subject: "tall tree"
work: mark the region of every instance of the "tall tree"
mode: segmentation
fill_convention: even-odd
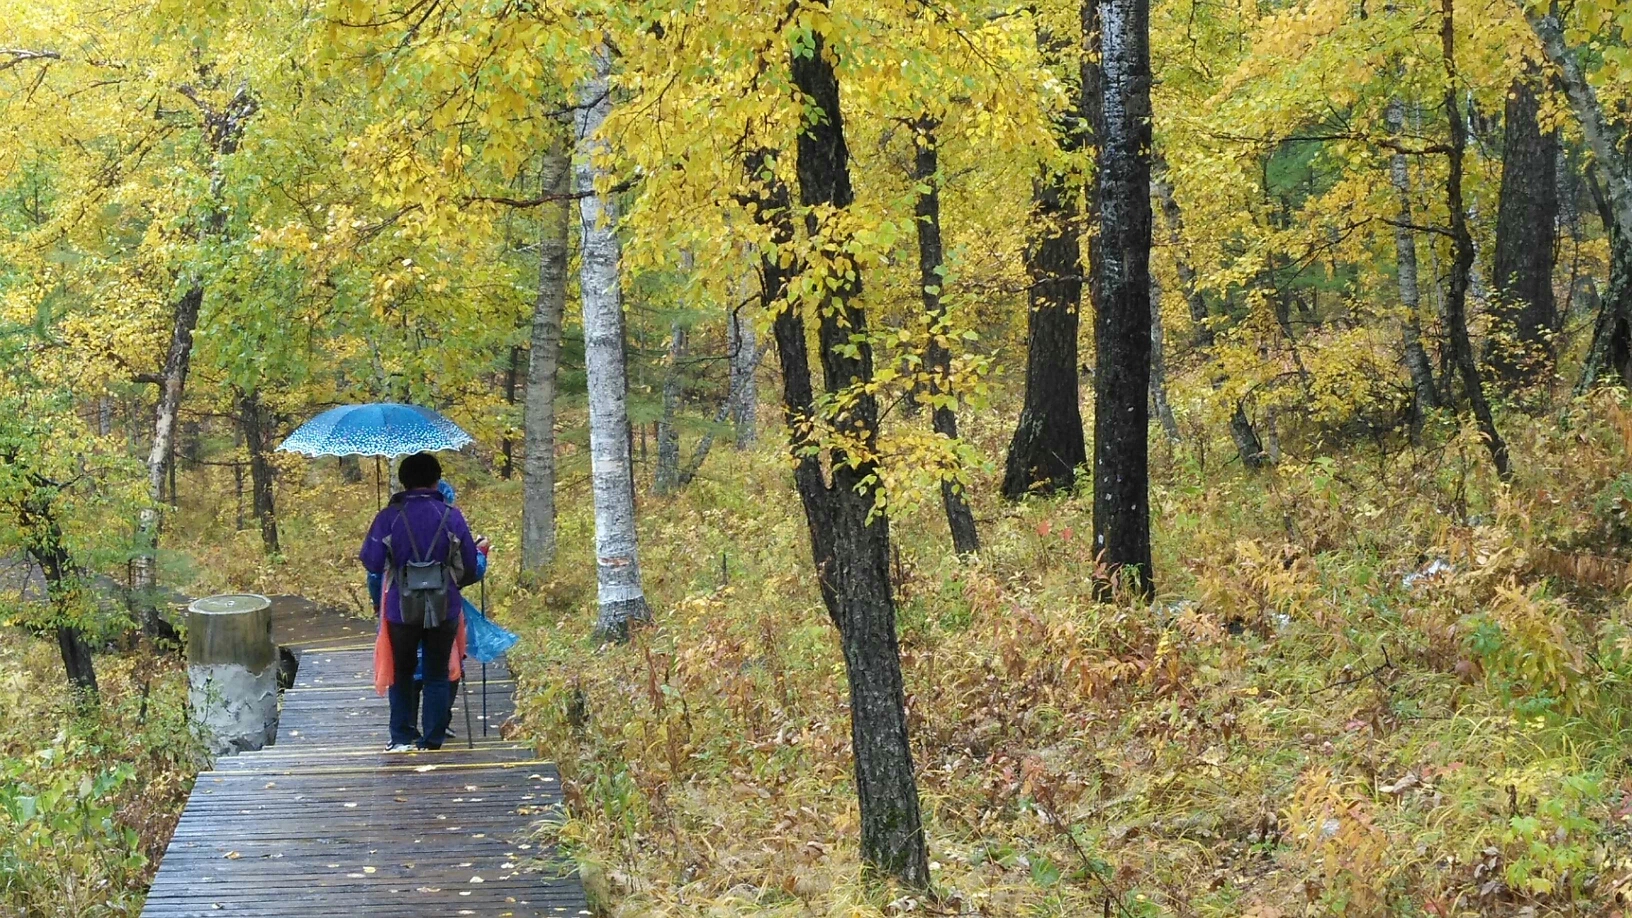
[[[150,506],[141,512],[138,529],[141,551],[133,566],[133,587],[144,630],[152,637],[176,639],[175,629],[162,617],[152,592],[156,582],[156,549],[159,532],[159,512],[174,456],[175,437],[193,349],[194,335],[204,296],[203,278],[191,278],[173,309],[170,342],[157,380],[160,390],[155,411],[154,432],[148,457]],[[223,198],[226,158],[237,153],[247,122],[259,109],[258,99],[245,87],[238,88],[224,104],[213,104],[206,94],[188,86],[180,91],[198,107],[205,141],[212,155],[207,210],[198,233],[201,240],[214,240],[223,234],[228,220]]]
[[[278,525],[274,501],[273,469],[268,457],[268,413],[258,390],[238,391],[236,402],[238,424],[246,449],[251,481],[252,504],[260,529],[264,551],[268,556],[278,554],[280,550]]]
[[[1467,135],[1459,105],[1459,79],[1455,55],[1454,0],[1441,0],[1441,46],[1445,76],[1444,106],[1450,129],[1450,142],[1448,148],[1449,169],[1446,190],[1453,245],[1453,260],[1445,317],[1454,362],[1464,386],[1465,392],[1498,473],[1504,480],[1511,475],[1507,445],[1496,428],[1469,337],[1466,318],[1466,302],[1474,260],[1473,240],[1467,224],[1462,185]]]
[[[763,352],[758,344],[756,330],[752,320],[744,317],[739,304],[733,304],[728,316],[728,346],[730,350],[730,375],[728,389],[728,415],[735,429],[735,443],[738,450],[749,449],[756,441],[758,396],[756,373]]]
[[[1154,589],[1150,539],[1148,462],[1151,311],[1149,260],[1152,228],[1149,0],[1104,0],[1100,47],[1103,76],[1103,132],[1098,138],[1102,291],[1096,310],[1095,337],[1098,362],[1095,375],[1094,546],[1107,577],[1100,578],[1099,591],[1103,596],[1115,578],[1131,575],[1139,592],[1149,595]]]
[[[581,219],[580,278],[588,391],[599,610],[596,633],[604,638],[625,639],[631,623],[650,618],[639,567],[627,400],[626,350],[620,276],[621,262],[616,199],[605,190],[607,143],[598,135],[612,108],[610,86],[611,56],[604,44],[594,49],[594,73],[579,86],[574,174]]]
[[[515,404],[520,373],[520,363],[522,348],[518,346],[512,346],[509,351],[509,359],[504,375],[505,404],[512,409]],[[514,471],[514,443],[509,428],[500,442],[500,454],[501,458],[500,471],[501,478],[507,481],[512,478]]]
[[[1078,334],[1084,287],[1081,237],[1085,222],[1069,177],[1058,167],[1045,166],[1033,189],[1033,235],[1024,255],[1029,280],[1026,382],[1021,413],[1007,453],[1001,493],[1012,500],[1030,493],[1052,493],[1074,487],[1077,469],[1088,463],[1080,405]],[[1090,133],[1097,133],[1101,103],[1099,65],[1092,51],[1098,26],[1100,0],[1083,0],[1079,95],[1076,110],[1063,118],[1058,144],[1067,156],[1080,152]],[[1064,45],[1056,38],[1045,34],[1038,37],[1047,54],[1058,56]],[[1087,205],[1097,213],[1097,177],[1088,181]]]
[[[775,307],[774,331],[782,372],[784,415],[794,459],[795,484],[804,510],[821,595],[840,637],[848,677],[855,775],[861,818],[861,852],[863,863],[912,887],[925,888],[930,878],[908,732],[891,580],[888,518],[876,506],[878,401],[872,392],[873,360],[866,315],[857,304],[862,284],[841,222],[853,199],[839,84],[824,35],[817,30],[803,46],[792,49],[791,75],[809,113],[797,141],[797,181],[806,230],[831,266],[826,276],[811,276],[794,288],[795,272],[782,249],[793,242],[789,194],[774,173],[774,158],[757,154],[747,166],[757,189],[757,218],[772,221],[774,251],[764,252],[761,270],[768,301]],[[843,433],[830,444],[822,443],[805,324],[806,315],[814,316],[825,390],[834,396],[828,428]],[[821,460],[824,445],[832,462]]]
[[[1172,443],[1179,443],[1182,438],[1168,398],[1165,352],[1165,333],[1161,310],[1161,286],[1155,271],[1150,271],[1150,298],[1151,313],[1150,330],[1151,343],[1150,390],[1151,402],[1164,433]]]
[[[682,322],[677,319],[671,325],[670,343],[662,390],[661,409],[656,431],[657,449],[657,463],[654,473],[654,491],[661,496],[673,493],[680,486],[680,438],[676,421],[683,388],[681,365],[686,350],[687,334]]]
[[[1559,208],[1556,178],[1559,147],[1556,132],[1542,129],[1539,122],[1538,75],[1532,69],[1511,84],[1505,108],[1504,143],[1492,286],[1495,293],[1493,311],[1498,331],[1487,346],[1487,360],[1496,375],[1512,385],[1532,381],[1550,365],[1551,337],[1559,323],[1552,284]]]
[[[939,143],[934,120],[925,117],[915,124],[914,178],[916,182],[915,219],[919,253],[919,283],[929,334],[929,344],[925,358],[925,369],[930,376],[928,395],[933,405],[932,428],[939,435],[954,443],[959,439],[955,407],[956,397],[951,388],[951,354],[947,345],[946,308],[943,297],[945,278],[944,255],[941,230]],[[942,501],[956,552],[962,556],[979,551],[979,539],[973,514],[958,482],[943,477],[941,484]]]
[[[1398,220],[1394,227],[1397,276],[1397,283],[1403,314],[1400,323],[1405,362],[1412,382],[1417,415],[1438,408],[1438,396],[1432,367],[1422,341],[1421,300],[1409,169],[1405,151],[1396,149],[1390,157],[1390,177],[1398,202]],[[1391,133],[1398,135],[1404,132],[1404,104],[1397,98],[1389,102],[1386,115]]]
[[[568,275],[571,163],[562,132],[555,130],[544,153],[541,171],[541,194],[552,199],[541,206],[538,287],[533,310],[528,368],[524,398],[522,570],[534,575],[552,562],[556,553],[555,456],[555,432],[557,380]]]
[[[1197,349],[1208,352],[1216,345],[1216,338],[1207,304],[1199,288],[1197,273],[1185,248],[1183,211],[1165,174],[1165,164],[1159,155],[1153,161],[1152,190],[1160,205],[1168,230],[1168,243],[1172,247],[1175,267],[1193,326],[1192,344]],[[1242,401],[1237,400],[1233,408],[1228,427],[1241,462],[1249,469],[1258,469],[1267,464],[1267,455]],[[1222,385],[1226,378],[1219,376],[1214,379],[1215,389]]]
[[[1548,62],[1557,69],[1557,79],[1579,123],[1592,156],[1601,213],[1610,235],[1610,279],[1576,391],[1589,390],[1601,377],[1613,374],[1625,381],[1632,380],[1632,172],[1625,154],[1627,143],[1625,125],[1610,118],[1582,67],[1577,50],[1568,44],[1558,13],[1515,0],[1537,37]]]

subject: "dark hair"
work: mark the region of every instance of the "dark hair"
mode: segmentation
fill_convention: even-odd
[[[441,477],[441,467],[436,457],[429,453],[422,452],[402,458],[398,468],[398,478],[404,489],[415,489],[434,488]]]

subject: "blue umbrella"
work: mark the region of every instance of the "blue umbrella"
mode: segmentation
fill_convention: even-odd
[[[278,450],[312,456],[361,456],[392,457],[422,452],[456,450],[472,442],[473,438],[451,421],[431,409],[395,403],[376,403],[340,407],[324,412],[298,428],[279,446]]]

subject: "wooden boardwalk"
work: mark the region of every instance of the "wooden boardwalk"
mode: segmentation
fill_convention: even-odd
[[[301,660],[294,687],[285,693],[277,745],[218,760],[213,771],[201,772],[147,898],[143,918],[230,916],[325,918],[329,916],[589,916],[580,882],[559,864],[552,849],[529,838],[529,827],[559,811],[561,781],[554,766],[537,758],[531,748],[500,739],[497,727],[513,712],[512,683],[503,665],[489,666],[488,732],[482,735],[479,665],[473,663],[453,716],[457,736],[436,752],[385,754],[387,706],[372,690],[372,624],[281,599],[273,612],[278,641],[296,646]],[[466,738],[464,692],[470,690],[472,737]]]

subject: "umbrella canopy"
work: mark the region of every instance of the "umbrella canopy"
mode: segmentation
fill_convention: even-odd
[[[391,457],[423,452],[456,450],[472,442],[473,438],[451,421],[431,409],[397,403],[377,403],[339,407],[322,413],[297,429],[277,449],[312,456],[374,456]]]

